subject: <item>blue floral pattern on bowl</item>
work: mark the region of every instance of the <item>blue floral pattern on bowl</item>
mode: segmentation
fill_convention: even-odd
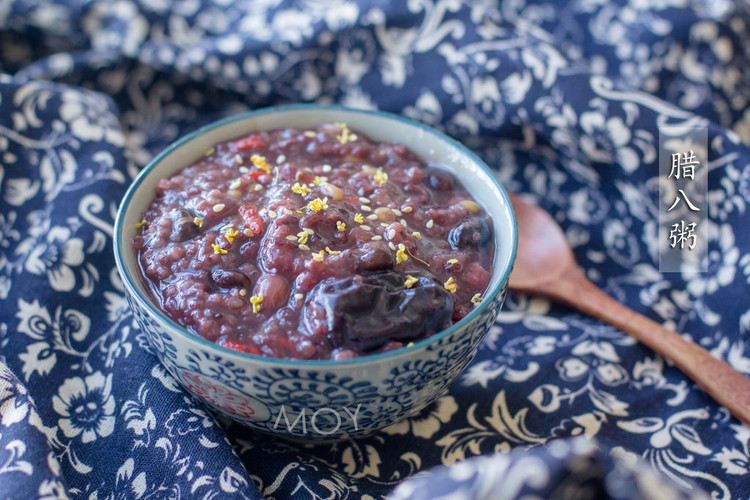
[[[246,360],[238,360],[239,353],[218,353],[199,344],[197,339],[185,343],[185,334],[173,328],[165,328],[144,313],[133,298],[128,301],[136,312],[135,317],[162,363],[187,391],[214,411],[259,431],[317,440],[350,437],[367,434],[399,421],[429,405],[447,391],[449,385],[472,359],[481,340],[500,309],[505,297],[504,292],[497,295],[493,303],[475,321],[425,349],[418,357],[402,356],[382,364],[365,378],[357,376],[358,364],[341,364],[329,369],[267,367],[275,362],[259,360],[257,366],[249,367]],[[304,433],[300,414],[307,421]]]

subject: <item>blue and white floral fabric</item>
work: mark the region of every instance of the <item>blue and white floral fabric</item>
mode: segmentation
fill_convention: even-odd
[[[185,395],[152,355],[126,304],[112,258],[112,218],[128,184],[154,154],[181,135],[215,119],[261,106],[302,101],[332,102],[399,113],[444,130],[481,154],[511,191],[529,193],[561,223],[580,263],[592,280],[622,302],[695,340],[742,372],[750,375],[750,213],[750,7],[745,1],[683,0],[552,1],[362,0],[140,0],[87,1],[7,0],[0,1],[0,326],[0,496],[4,498],[383,498],[407,477],[436,466],[515,448],[514,461],[555,453],[549,440],[574,436],[595,437],[605,451],[579,461],[617,470],[608,453],[630,464],[636,456],[681,488],[702,489],[716,499],[750,497],[750,432],[659,356],[611,327],[540,298],[512,295],[474,361],[443,398],[419,415],[367,438],[314,446],[285,443],[214,418]],[[709,272],[702,274],[660,274],[657,255],[658,127],[669,123],[708,127]],[[433,487],[475,474],[465,465],[431,482]],[[408,483],[394,494],[399,498],[426,498]],[[644,480],[646,497],[659,488]]]
[[[466,499],[477,500],[528,499],[582,500],[586,499],[669,500],[709,500],[709,496],[696,488],[684,488],[635,459],[622,457],[615,451],[610,454],[600,451],[593,441],[579,436],[569,441],[553,440],[546,446],[467,459],[449,467],[438,467],[401,484],[388,498],[392,500]]]

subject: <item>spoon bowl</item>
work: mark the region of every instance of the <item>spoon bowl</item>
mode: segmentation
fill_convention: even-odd
[[[524,249],[518,253],[515,266],[510,278],[509,287],[519,291],[529,290],[534,291],[544,283],[557,282],[561,277],[564,271],[575,264],[575,259],[562,230],[546,212],[524,201],[519,195],[511,194],[509,196],[515,212],[519,230],[519,249]]]

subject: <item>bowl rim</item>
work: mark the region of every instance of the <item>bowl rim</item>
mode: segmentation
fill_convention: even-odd
[[[479,156],[455,139],[431,127],[402,116],[378,110],[360,109],[339,105],[317,104],[290,104],[262,108],[241,113],[220,119],[203,126],[177,139],[158,154],[143,168],[128,188],[119,205],[115,220],[113,238],[113,248],[116,264],[124,285],[135,299],[151,313],[190,341],[197,342],[206,348],[253,361],[284,365],[288,367],[304,367],[315,368],[362,364],[381,361],[421,350],[464,328],[477,319],[491,305],[506,286],[515,263],[518,243],[517,220],[508,194],[492,170]],[[417,128],[449,144],[465,155],[489,176],[493,186],[505,201],[511,219],[510,232],[511,247],[508,261],[499,264],[504,265],[501,278],[492,289],[486,292],[482,302],[458,322],[428,338],[417,341],[411,346],[406,346],[383,353],[370,354],[344,360],[299,360],[258,355],[226,348],[191,332],[161,311],[149,297],[144,297],[132,281],[138,278],[128,273],[122,253],[125,247],[123,239],[124,217],[128,207],[144,179],[169,155],[179,148],[211,130],[256,116],[287,111],[311,111],[316,109],[367,114],[398,121]]]

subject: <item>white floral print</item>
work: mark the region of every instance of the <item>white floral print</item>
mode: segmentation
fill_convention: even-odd
[[[64,435],[69,438],[79,437],[83,443],[88,443],[100,438],[109,436],[113,432],[115,423],[115,400],[111,393],[112,387],[112,374],[105,376],[99,371],[84,378],[74,377],[66,380],[60,387],[57,395],[52,398],[53,407],[60,417],[58,424]]]
[[[435,435],[440,429],[441,425],[448,423],[454,414],[458,411],[458,407],[454,398],[450,396],[446,396],[438,399],[433,408],[416,417],[412,417],[399,423],[394,424],[382,430],[387,434],[400,435],[411,433],[415,436],[427,439]]]
[[[69,123],[71,133],[77,138],[86,141],[98,141],[105,140],[115,145],[124,145],[124,137],[117,123],[113,118],[106,99],[102,97],[74,92],[65,92],[62,96],[62,104],[60,108],[60,118]]]
[[[687,289],[693,296],[700,297],[706,294],[713,294],[722,287],[729,285],[734,281],[740,253],[735,244],[735,236],[733,228],[728,224],[717,224],[707,221],[709,225],[708,236],[710,241],[708,253],[705,257],[707,273],[698,273],[692,272],[685,275],[689,277]]]
[[[596,112],[586,112],[580,116],[580,124],[585,133],[580,140],[581,148],[586,157],[594,161],[605,163],[614,163],[630,173],[638,167],[639,161],[637,154],[632,148],[628,146],[631,140],[631,133],[630,128],[626,126],[622,119],[618,117],[605,118],[603,114]]]
[[[84,257],[83,241],[79,238],[71,236],[70,228],[56,226],[50,229],[46,236],[46,241],[32,249],[26,261],[25,270],[37,275],[46,273],[51,288],[58,291],[70,291],[76,286],[76,279],[73,269],[83,263]]]
[[[94,46],[101,49],[110,48],[118,48],[129,54],[134,55],[145,38],[148,32],[148,24],[143,16],[139,13],[137,5],[133,2],[122,0],[111,2],[94,4],[83,20],[83,29],[92,39]]]

